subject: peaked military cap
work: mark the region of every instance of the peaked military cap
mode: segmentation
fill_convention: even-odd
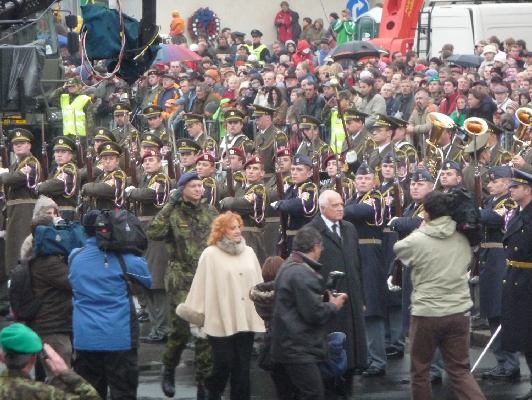
[[[365,121],[365,120],[369,115],[356,109],[357,108],[348,108],[344,113],[344,117],[345,121],[355,120],[359,120],[363,122]]]
[[[252,37],[262,37],[263,35],[264,34],[260,31],[256,29],[251,30],[251,33],[250,33]]]
[[[321,122],[321,121],[314,117],[309,115],[303,115],[298,118],[299,128],[304,129],[310,128],[311,129],[319,126]]]
[[[507,166],[494,166],[496,167],[492,167],[489,171],[489,179],[493,181],[494,180],[502,178],[512,178],[512,171],[511,167]]]
[[[69,79],[65,82],[65,87],[68,87],[72,86],[81,85],[82,84],[81,80],[77,77],[73,77]]]
[[[455,170],[461,172],[461,168],[459,164],[457,162],[450,160],[445,160],[441,168],[443,170]]]
[[[141,146],[145,147],[149,146],[161,148],[163,147],[163,143],[161,139],[156,135],[154,134],[148,133],[144,135],[143,134],[141,141]]]
[[[476,136],[476,140],[475,138],[470,139],[470,143],[464,148],[464,153],[473,153],[477,151],[481,150],[486,147],[489,137],[489,133],[486,132],[485,134],[479,135]]]
[[[202,115],[193,113],[185,113],[183,116],[185,123],[191,123],[198,122],[203,123],[203,121],[204,119]]]
[[[198,158],[197,156],[196,163],[197,163],[201,161],[207,161],[213,164],[214,165],[216,161],[214,157],[210,154],[208,153],[202,153]]]
[[[510,187],[513,187],[519,185],[532,185],[532,174],[527,173],[523,171],[517,169],[513,169],[512,180]]]
[[[99,146],[98,150],[98,154],[100,157],[108,155],[113,155],[118,156],[122,153],[122,149],[118,143],[110,141],[106,141],[108,142],[104,142]]]
[[[245,116],[241,111],[235,108],[229,108],[224,111],[224,120],[227,121],[243,121],[243,120]]]
[[[151,69],[147,71],[147,74],[148,76],[151,75],[159,76],[160,74],[158,70],[156,69]]]
[[[21,142],[32,142],[34,137],[32,133],[28,130],[22,128],[18,128],[13,130],[10,132],[9,138],[12,143]]]
[[[163,110],[159,107],[155,105],[151,105],[145,108],[144,108],[142,112],[144,116],[148,118],[157,117],[160,115]]]
[[[296,154],[293,159],[293,165],[304,165],[310,168],[314,167],[313,166],[313,163],[311,159],[308,157],[304,155],[298,154]]]
[[[262,166],[263,162],[262,159],[258,156],[252,156],[246,161],[243,167],[244,167],[245,170],[248,166],[256,164],[261,164]]]
[[[130,105],[126,103],[121,102],[116,104],[113,107],[113,111],[114,115],[119,115],[128,113],[132,110],[131,109]]]
[[[392,122],[395,126],[395,128],[406,128],[408,124],[408,121],[398,118],[392,116],[388,116],[388,117]]]
[[[375,120],[372,125],[372,129],[382,127],[390,129],[394,129],[396,128],[396,124],[387,115],[381,114],[375,114],[376,119]]]
[[[370,168],[366,162],[363,162],[358,168],[356,172],[356,175],[366,175],[374,173]]]
[[[176,143],[177,149],[177,151],[182,153],[185,152],[197,152],[201,150],[201,146],[196,142],[190,139],[181,139]]]
[[[53,144],[53,150],[67,150],[73,153],[76,152],[77,147],[75,141],[68,137],[64,136],[59,136],[54,139]]]
[[[254,105],[253,116],[254,117],[256,118],[261,116],[264,115],[268,115],[273,116],[275,111],[275,109],[268,107],[258,105]]]
[[[421,168],[417,168],[412,174],[411,181],[416,182],[434,182],[434,178],[433,177],[429,172],[428,170]]]
[[[107,141],[111,141],[116,142],[116,139],[114,135],[109,129],[102,127],[96,127],[95,130],[94,136],[94,140]]]

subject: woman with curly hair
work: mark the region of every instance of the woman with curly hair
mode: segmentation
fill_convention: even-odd
[[[186,301],[178,306],[176,312],[181,318],[202,329],[212,347],[213,367],[211,374],[205,381],[209,399],[220,399],[230,377],[231,399],[250,399],[250,362],[255,332],[265,332],[264,323],[258,315],[249,296],[250,289],[262,281],[260,264],[252,248],[247,246],[241,232],[243,225],[242,219],[237,213],[228,212],[218,216],[213,222],[207,248],[203,251]]]

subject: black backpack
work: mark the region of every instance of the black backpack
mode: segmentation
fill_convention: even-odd
[[[457,223],[457,230],[466,236],[471,246],[476,246],[480,244],[481,238],[481,234],[480,213],[475,204],[475,200],[469,191],[462,187],[457,187],[452,189],[448,192],[450,209],[452,219]]]
[[[110,251],[120,253],[132,253],[138,255],[142,255],[143,251],[147,248],[148,241],[140,222],[136,216],[127,210],[102,210],[100,215],[96,218],[96,239],[98,247],[104,251]]]
[[[9,287],[8,291],[10,306],[16,320],[19,321],[30,321],[35,317],[41,306],[42,300],[34,297],[32,290],[32,283],[30,265],[28,260],[22,260],[18,265],[11,270]]]

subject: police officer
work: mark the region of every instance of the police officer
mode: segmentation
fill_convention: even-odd
[[[73,159],[74,154],[76,154],[76,143],[68,137],[58,137],[54,139],[53,146],[54,153],[55,169],[51,178],[37,185],[38,193],[52,198],[59,207],[59,211],[62,218],[66,220],[74,220],[77,203],[77,196],[79,188],[79,176],[78,169]]]
[[[518,208],[509,222],[503,238],[503,244],[506,252],[508,271],[503,284],[502,317],[501,321],[502,327],[502,349],[509,351],[520,351],[524,353],[529,368],[532,372],[532,339],[530,335],[530,329],[532,325],[532,292],[530,288],[532,281],[532,175],[519,170],[514,169],[510,190],[511,198],[517,203]],[[522,400],[532,400],[532,389],[526,394],[516,399]]]
[[[252,45],[246,45],[247,49],[248,49],[249,53],[255,55],[258,62],[262,65],[270,61],[270,53],[267,46],[261,43],[261,39],[263,35],[262,32],[256,29],[251,30],[252,41]]]
[[[489,173],[489,182],[487,186],[490,196],[480,211],[482,228],[479,258],[480,267],[479,274],[480,314],[482,318],[487,318],[490,330],[493,335],[500,324],[503,283],[507,270],[506,261],[506,253],[503,247],[502,240],[508,219],[516,212],[517,204],[510,198],[509,187],[512,176],[512,172],[509,166],[492,167]],[[498,336],[491,347],[497,361],[496,367],[482,374],[483,379],[503,380],[517,378],[520,374],[518,353],[501,350],[500,336]]]

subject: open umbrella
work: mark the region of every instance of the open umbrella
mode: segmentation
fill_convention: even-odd
[[[332,51],[330,55],[334,60],[343,59],[358,59],[366,57],[374,56],[378,57],[382,54],[387,54],[387,51],[372,43],[367,41],[350,41],[342,44],[338,46]]]
[[[471,54],[467,54],[463,55],[456,54],[449,57],[447,59],[448,62],[465,68],[474,67],[479,67],[484,59],[479,56]]]
[[[172,44],[162,44],[159,49],[155,58],[151,64],[167,64],[173,61],[197,61],[201,60],[201,56],[182,45]]]

